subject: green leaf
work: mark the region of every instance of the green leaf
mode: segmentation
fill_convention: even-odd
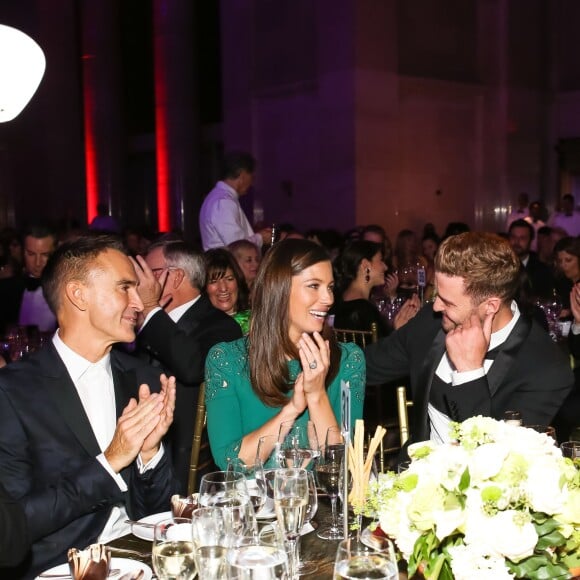
[[[464,491],[469,487],[470,483],[470,476],[469,469],[466,467],[461,477],[459,484],[459,489],[460,491]]]
[[[545,550],[551,547],[557,547],[562,546],[566,544],[566,539],[559,531],[555,530],[550,533],[540,536],[536,545],[536,550]]]

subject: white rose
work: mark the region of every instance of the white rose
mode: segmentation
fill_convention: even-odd
[[[519,512],[512,510],[507,510],[499,513],[489,519],[490,527],[487,528],[491,533],[488,541],[495,553],[500,554],[516,563],[525,558],[532,555],[538,540],[538,536],[531,521],[521,525],[516,522],[516,517]]]
[[[504,558],[498,557],[491,557],[486,554],[477,546],[463,546],[461,545],[448,548],[451,556],[451,564],[454,580],[489,580],[490,578],[494,580],[508,580],[514,577],[506,568]]]
[[[504,461],[507,455],[507,449],[503,446],[496,443],[489,443],[481,446],[474,450],[469,461],[469,466],[471,478],[471,485],[476,485],[480,482],[486,481],[498,474],[502,467]]]
[[[563,507],[564,497],[560,481],[562,475],[557,457],[542,456],[544,457],[537,457],[535,461],[529,465],[528,472],[528,476],[524,486],[527,492],[531,504],[534,511],[550,514],[560,513]]]

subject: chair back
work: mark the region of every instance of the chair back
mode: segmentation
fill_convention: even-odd
[[[199,471],[206,465],[199,465],[201,450],[210,447],[206,440],[202,445],[203,434],[207,423],[205,397],[205,382],[202,382],[199,387],[198,399],[197,402],[192,445],[188,481],[188,496],[196,491],[197,481]]]
[[[334,335],[339,342],[353,342],[362,348],[366,347],[367,345],[378,341],[378,326],[376,322],[372,322],[371,325],[370,330],[359,330],[347,329],[333,328]]]
[[[406,443],[410,436],[408,413],[408,408],[413,405],[413,402],[407,399],[405,386],[399,386],[397,389],[397,406],[399,422],[400,440],[401,448]]]

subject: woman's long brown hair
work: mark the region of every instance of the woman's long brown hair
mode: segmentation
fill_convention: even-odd
[[[289,239],[277,243],[267,253],[262,262],[253,286],[251,323],[248,341],[250,379],[253,389],[263,403],[273,407],[283,406],[288,400],[286,395],[294,386],[290,384],[287,363],[288,358],[299,359],[298,349],[289,338],[289,307],[292,278],[311,266],[321,262],[330,262],[330,258],[323,248],[311,241],[300,239]],[[330,341],[330,367],[326,379],[326,388],[338,373],[340,361],[340,349],[331,330],[326,327],[322,335]]]

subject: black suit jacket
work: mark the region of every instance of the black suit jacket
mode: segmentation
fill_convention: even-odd
[[[25,515],[19,503],[10,497],[2,485],[0,485],[0,566],[13,566],[18,564],[25,556],[29,548],[26,521]]]
[[[180,493],[186,493],[196,407],[200,383],[204,380],[205,360],[209,349],[219,342],[226,342],[240,338],[242,334],[239,324],[230,316],[215,308],[203,293],[176,323],[162,310],[156,312],[138,334],[137,344],[139,356],[176,378],[177,401],[173,424],[169,433],[172,446],[172,457]]]
[[[18,570],[0,572],[3,577],[28,578],[48,567],[66,561],[66,551],[71,547],[82,548],[95,541],[105,525],[114,504],[124,502],[130,517],[134,519],[168,509],[173,483],[171,463],[165,454],[155,469],[139,474],[135,462],[120,472],[130,491],[122,493],[116,482],[96,458],[101,452],[75,387],[64,365],[52,343],[25,360],[9,365],[0,371],[0,480],[10,494],[21,503],[25,511],[32,548],[31,554]],[[111,359],[118,416],[132,397],[137,397],[139,384],[147,383],[153,391],[159,391],[159,372],[127,355],[112,351]]]
[[[485,376],[452,389],[446,398],[446,414],[454,421],[461,421],[480,414],[502,420],[505,411],[511,409],[520,410],[525,424],[549,424],[572,387],[574,381],[567,358],[538,324],[522,315],[507,339],[501,346],[492,366]],[[431,306],[425,306],[418,315],[393,334],[366,348],[367,382],[373,385],[409,376],[411,392],[410,396],[415,403],[412,409],[411,432],[414,441],[429,439],[430,434],[428,407],[432,379],[445,351],[445,335],[441,326],[441,317],[434,313]]]
[[[541,262],[535,252],[530,252],[527,263],[524,268],[529,280],[531,296],[543,298],[549,298],[553,296],[555,289],[555,280],[552,271],[548,266]]]

